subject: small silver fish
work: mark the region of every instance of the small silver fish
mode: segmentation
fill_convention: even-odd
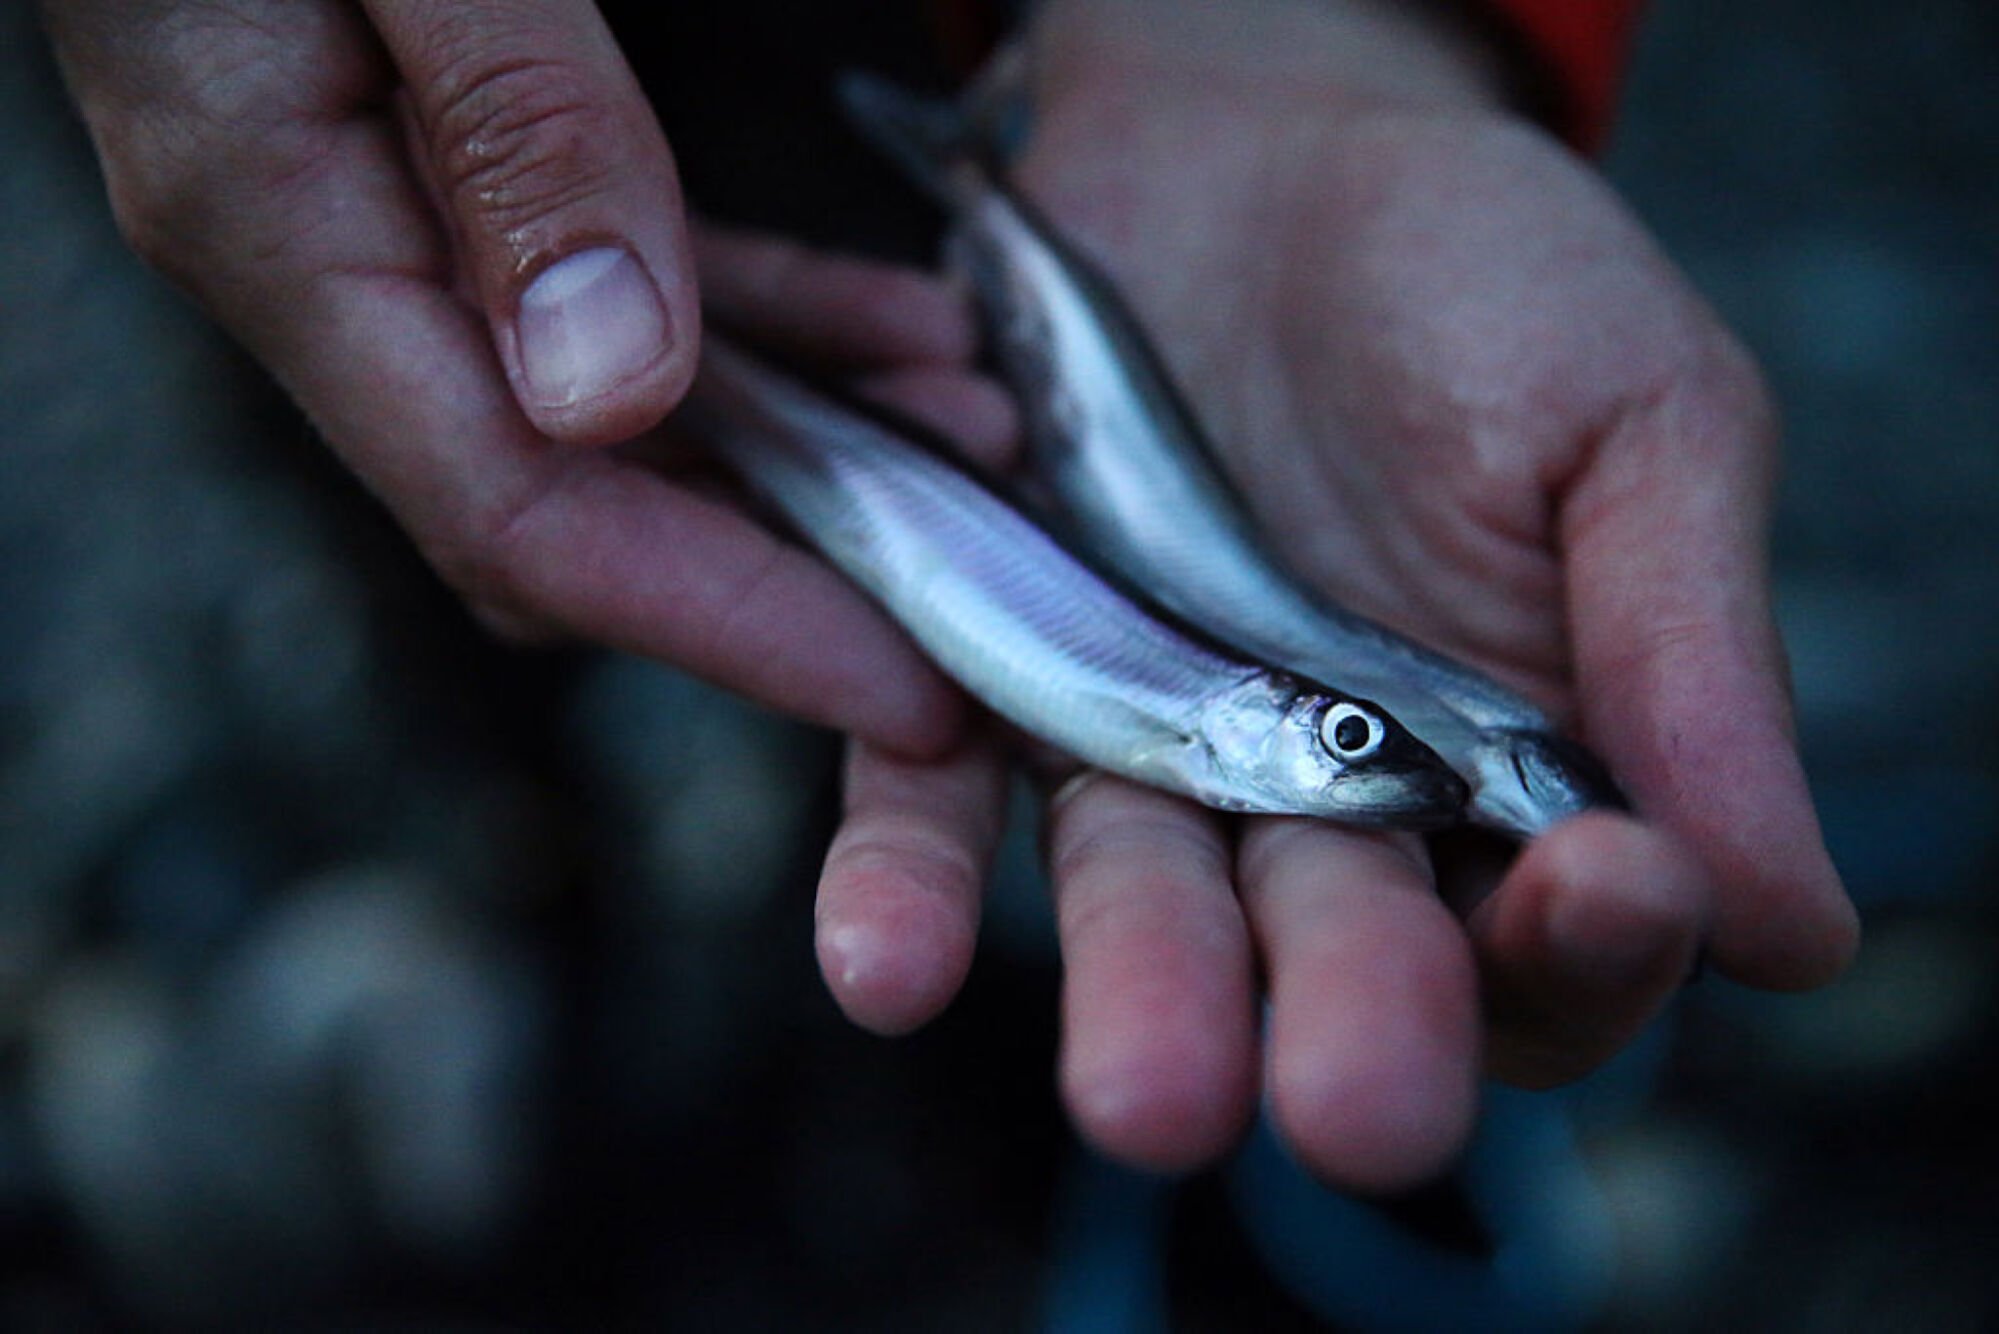
[[[1000,716],[1087,763],[1232,811],[1311,815],[1361,825],[1435,829],[1461,819],[1464,781],[1393,718],[1362,698],[1219,652],[1165,624],[1116,590],[961,467],[858,408],[776,370],[710,332],[696,380],[675,419],[740,476],[830,561],[879,601],[943,669]]]
[[[1441,755],[1471,786],[1467,815],[1474,823],[1527,839],[1580,809],[1623,803],[1598,762],[1560,734],[1541,710],[1480,672],[1339,606],[1293,577],[1267,549],[1156,354],[1106,278],[1071,250],[992,165],[981,137],[954,106],[923,100],[867,75],[848,75],[839,91],[855,124],[952,214],[952,260],[967,271],[989,319],[998,360],[1021,404],[1036,475],[1064,512],[1082,549],[1167,609],[1254,658],[1347,688],[1377,702]]]

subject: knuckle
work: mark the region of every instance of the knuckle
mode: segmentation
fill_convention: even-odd
[[[203,273],[219,253],[241,260],[278,247],[300,226],[289,210],[270,203],[297,192],[328,159],[328,142],[317,132],[325,113],[323,72],[302,67],[299,60],[216,16],[200,19],[177,12],[154,28],[123,36],[83,58],[92,68],[72,77],[104,176],[113,221],[126,244],[145,261],[201,295]]]
[[[1746,417],[1766,417],[1774,414],[1774,400],[1759,362],[1746,343],[1701,304],[1678,332],[1678,355],[1671,361],[1665,391]]]
[[[560,633],[560,618],[549,602],[533,553],[532,535],[545,496],[537,495],[510,507],[464,523],[422,542],[426,558],[446,584],[455,591],[482,623],[504,637],[528,641],[543,640]]]
[[[767,299],[790,292],[800,278],[809,275],[812,257],[802,245],[787,238],[776,237],[761,241],[752,249],[745,249],[739,255],[739,272],[757,296]]]
[[[1710,393],[1720,409],[1751,425],[1756,436],[1775,436],[1778,432],[1780,415],[1775,396],[1757,359],[1744,343],[1732,333],[1722,330],[1704,365]]]
[[[1671,378],[1649,405],[1659,450],[1671,450],[1681,457],[1707,460],[1713,467],[1714,484],[1706,498],[1707,505],[1718,513],[1732,509],[1760,514],[1775,483],[1782,427],[1780,411],[1754,356],[1729,331],[1715,326],[1693,339]],[[1743,495],[1757,496],[1755,506],[1743,507]]]
[[[1690,428],[1716,427],[1716,434],[1756,446],[1777,434],[1779,410],[1758,359],[1741,339],[1718,319],[1704,304],[1696,303],[1686,312],[1671,333],[1671,353],[1658,380],[1643,398],[1654,410],[1668,410],[1684,418]]]
[[[523,647],[539,647],[558,642],[563,638],[560,628],[553,622],[528,612],[494,603],[467,600],[467,607],[474,619],[493,637]]]
[[[146,264],[171,276],[182,253],[175,239],[186,230],[182,224],[186,200],[193,192],[188,183],[174,184],[160,180],[157,174],[131,169],[128,165],[107,160],[104,167],[112,218],[122,241]]]
[[[102,164],[112,219],[122,240],[141,260],[184,287],[199,289],[207,257],[218,235],[237,220],[220,218],[225,192],[218,179],[217,164],[222,154],[209,151],[210,137],[192,128],[177,137],[138,130],[107,144]]]
[[[894,878],[909,891],[908,897],[959,896],[975,893],[981,877],[979,864],[969,849],[911,816],[898,819],[878,818],[871,827],[837,840],[827,859],[829,866],[836,862],[844,869]]]
[[[1620,659],[1630,671],[1645,666],[1666,676],[1688,667],[1698,665],[1710,653],[1714,638],[1714,628],[1699,608],[1690,608],[1683,612],[1668,616],[1640,629],[1625,645]]]
[[[612,185],[612,165],[599,146],[612,140],[614,128],[607,112],[586,96],[577,71],[558,61],[527,57],[482,64],[444,78],[429,121],[440,183],[447,196],[503,235],[523,230]]]
[[[1099,892],[1104,885],[1119,886],[1133,873],[1155,886],[1192,887],[1227,875],[1227,853],[1203,830],[1190,829],[1184,822],[1169,815],[1129,814],[1112,823],[1058,838],[1050,849],[1049,873],[1058,884],[1081,887],[1086,891],[1077,896],[1076,921],[1096,924],[1120,914],[1123,895]]]

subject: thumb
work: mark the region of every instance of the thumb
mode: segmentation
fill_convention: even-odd
[[[1770,608],[1764,538],[1774,476],[1775,425],[1758,378],[1731,344],[1696,362],[1678,383],[1638,405],[1606,434],[1563,508],[1575,649],[1588,729],[1644,811],[1688,837],[1719,884],[1711,951],[1722,972],[1755,986],[1801,988],[1825,983],[1845,966],[1857,944],[1857,920],[1825,849],[1792,736],[1786,669]]]
[[[539,431],[572,443],[597,444],[629,438],[653,425],[678,402],[693,374],[699,338],[698,304],[676,171],[656,118],[595,7],[584,0],[553,0],[533,5],[466,5],[448,0],[369,0],[367,8],[408,90],[423,152],[470,282],[486,314],[514,397]]]

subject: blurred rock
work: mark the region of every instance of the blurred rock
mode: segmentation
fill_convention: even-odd
[[[1775,1006],[1748,996],[1738,997],[1742,1022],[1755,1043],[1753,1063],[1761,1076],[1798,1081],[1849,1101],[1867,1100],[1871,1090],[1895,1088],[1932,1072],[1977,1059],[1973,1044],[1985,1036],[1994,1001],[1994,932],[1931,916],[1910,915],[1905,908],[1901,916],[1874,920],[1865,949],[1848,975],[1831,987]]]
[[[176,1326],[210,1326],[307,1308],[355,1281],[357,1263],[384,1244],[430,1262],[462,1265],[491,1254],[519,1221],[539,1134],[542,1014],[534,986],[518,962],[445,904],[419,878],[359,869],[297,887],[260,916],[197,995],[170,986],[130,956],[70,966],[34,1016],[27,1081],[29,1104],[63,1196],[129,1308]]]
[[[1590,1167],[1614,1224],[1619,1254],[1616,1282],[1605,1317],[1612,1328],[1636,1330],[1698,1329],[1715,1306],[1719,1286],[1716,1277],[1746,1245],[1764,1187],[1757,1165],[1713,1130],[1696,1123],[1655,1118],[1604,1136],[1589,1152]]]
[[[202,1039],[214,1079],[243,1101],[307,1110],[331,1132],[315,1149],[340,1175],[367,1183],[359,1201],[351,1188],[343,1194],[396,1243],[427,1256],[460,1260],[490,1249],[517,1219],[538,1133],[540,1038],[547,1027],[536,985],[520,960],[422,876],[386,867],[349,869],[299,886],[264,914],[219,971],[204,1002]]]
[[[610,1094],[633,1119],[686,1115],[732,1097],[748,1053],[766,1045],[768,1026],[785,1020],[769,1008],[775,997],[797,993],[768,975],[771,968],[810,969],[809,945],[788,932],[794,951],[782,965],[770,957],[772,914],[804,924],[809,918],[818,852],[807,835],[823,826],[837,751],[831,737],[782,720],[668,668],[620,655],[597,662],[579,682],[568,711],[570,734],[610,846],[604,850],[617,886],[602,905],[607,919],[598,981],[606,1013],[606,1061],[620,1073]]]
[[[339,1220],[337,1182],[311,1148],[309,1123],[295,1107],[245,1104],[222,1095],[204,1074],[179,1001],[129,961],[107,959],[93,966],[73,966],[43,1004],[34,1026],[26,1090],[60,1193],[121,1298],[150,1319],[186,1327],[275,1310],[325,1287],[341,1269],[345,1239]]]
[[[576,690],[572,714],[577,744],[636,846],[645,891],[658,910],[680,927],[713,930],[756,918],[800,860],[800,837],[823,801],[832,753],[830,738],[769,714],[668,668],[631,657],[611,656],[597,663]]]

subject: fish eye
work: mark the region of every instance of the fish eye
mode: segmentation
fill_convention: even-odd
[[[1386,728],[1379,718],[1354,704],[1346,702],[1337,702],[1327,709],[1320,722],[1319,733],[1322,744],[1335,758],[1348,763],[1364,760],[1376,752],[1386,739]]]

